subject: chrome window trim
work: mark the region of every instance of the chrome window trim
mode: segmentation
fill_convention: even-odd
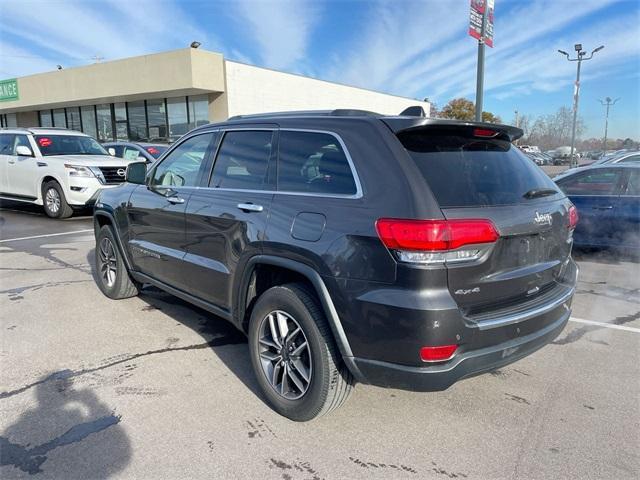
[[[350,153],[342,138],[337,133],[325,130],[298,128],[258,127],[253,128],[249,127],[235,127],[231,126],[228,128],[220,127],[219,131],[223,133],[237,131],[289,131],[309,133],[327,134],[335,138],[341,146],[349,165],[356,188],[355,194],[340,194],[318,193],[287,191],[281,191],[277,189],[277,183],[275,190],[238,189],[233,188],[197,187],[199,188],[217,191],[225,191],[255,193],[266,193],[280,195],[348,199],[359,199],[363,197],[363,193],[361,183]],[[216,161],[219,149],[224,140],[224,136],[221,140],[215,153],[212,171]]]

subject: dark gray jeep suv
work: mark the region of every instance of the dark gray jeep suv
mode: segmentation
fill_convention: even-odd
[[[510,126],[440,120],[409,116],[383,116],[361,111],[338,110],[246,116],[198,128],[183,136],[149,171],[144,163],[130,164],[125,185],[103,192],[95,207],[97,285],[109,298],[119,299],[134,296],[144,283],[154,285],[230,321],[248,335],[252,363],[260,388],[273,409],[294,420],[305,421],[342,405],[355,382],[420,391],[444,390],[460,379],[500,367],[528,355],[557,337],[567,322],[578,271],[570,255],[578,212],[549,178],[510,142],[523,133]]]

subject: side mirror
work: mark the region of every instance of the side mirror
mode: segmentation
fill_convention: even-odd
[[[31,149],[27,146],[23,145],[20,145],[16,147],[16,154],[19,156],[33,156],[33,153]]]
[[[141,185],[145,184],[147,169],[147,162],[134,162],[127,165],[126,176],[126,182]]]

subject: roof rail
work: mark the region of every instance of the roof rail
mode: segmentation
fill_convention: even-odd
[[[378,113],[364,110],[354,109],[335,109],[333,110],[311,110],[289,111],[273,112],[253,114],[237,115],[229,118],[228,120],[230,121],[242,119],[256,119],[278,117],[314,116],[381,116]]]

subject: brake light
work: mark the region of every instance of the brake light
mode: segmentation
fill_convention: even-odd
[[[480,128],[475,128],[473,131],[473,135],[479,137],[493,137],[499,134],[498,133],[498,132],[493,130]]]
[[[430,346],[422,347],[420,351],[420,357],[423,362],[436,362],[449,360],[453,357],[458,346],[456,345],[443,345],[441,346]]]
[[[38,143],[40,147],[47,147],[51,145],[53,143],[51,139],[47,137],[43,137],[38,139]]]
[[[569,223],[568,228],[572,230],[575,229],[578,223],[579,217],[577,208],[573,205],[571,206],[570,206],[568,214],[569,218]]]
[[[494,243],[499,237],[492,221],[483,219],[459,220],[407,220],[383,218],[376,221],[376,229],[381,240],[388,248],[393,249],[423,251],[446,251],[456,249],[465,245],[471,244]]]

